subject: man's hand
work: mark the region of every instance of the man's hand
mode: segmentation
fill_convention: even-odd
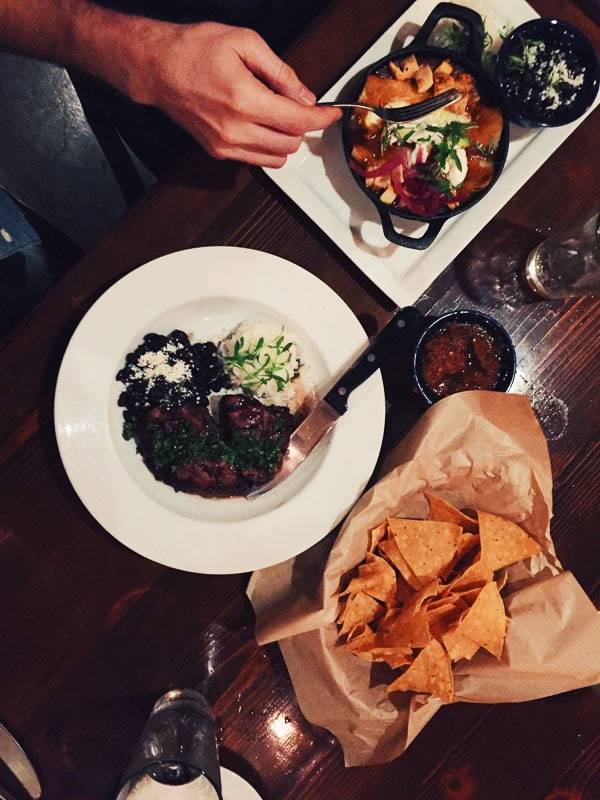
[[[172,25],[161,23],[147,31],[147,36],[132,43],[131,61],[124,90],[137,101],[158,107],[196,138],[213,157],[220,159],[233,159],[269,167],[281,167],[288,155],[295,152],[306,132],[327,127],[339,118],[340,112],[335,109],[314,107],[315,97],[299,79],[293,70],[275,54],[258,34],[251,30],[208,22],[192,25]]]
[[[329,108],[316,108],[314,95],[303,85],[292,69],[277,57],[259,35],[250,30],[208,22],[190,25],[178,25],[110,11],[85,0],[1,0],[0,5],[0,45],[17,52],[67,65],[74,65],[112,84],[139,102],[158,107],[203,144],[210,154],[219,159],[229,158],[269,167],[283,166],[287,156],[298,149],[302,137],[307,131],[325,128],[339,118],[340,111]]]

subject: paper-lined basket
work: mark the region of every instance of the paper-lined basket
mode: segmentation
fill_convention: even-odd
[[[295,559],[253,574],[247,591],[257,616],[256,636],[260,644],[278,640],[302,710],[307,719],[330,730],[341,742],[347,766],[382,763],[399,756],[442,705],[437,698],[410,693],[395,695],[391,701],[377,669],[347,652],[337,642],[336,619],[340,578],[364,559],[370,529],[387,517],[425,518],[428,507],[424,491],[435,493],[459,507],[477,509],[517,521],[541,546],[541,554],[508,568],[508,581],[502,593],[510,622],[501,661],[482,651],[471,660],[454,664],[455,702],[511,702],[531,700],[600,682],[600,616],[571,573],[561,571],[550,536],[552,509],[552,477],[545,438],[526,397],[488,392],[466,392],[444,399],[431,408],[387,459],[382,470],[384,477],[355,504],[333,545],[330,537]]]

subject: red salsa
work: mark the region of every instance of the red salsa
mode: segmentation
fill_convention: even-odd
[[[473,323],[457,323],[451,322],[435,333],[425,343],[423,349],[422,374],[425,381],[433,393],[440,398],[460,391],[479,389],[494,389],[502,371],[502,354],[503,346],[487,328]]]

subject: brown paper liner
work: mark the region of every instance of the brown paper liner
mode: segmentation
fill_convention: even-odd
[[[385,461],[381,479],[355,503],[335,541],[331,535],[305,553],[285,563],[252,574],[247,593],[257,614],[256,637],[260,644],[278,640],[301,708],[308,720],[330,730],[340,741],[347,766],[385,763],[402,753],[442,705],[438,699],[406,692],[389,699],[384,688],[394,674],[385,667],[361,661],[336,644],[336,592],[341,576],[362,561],[368,545],[368,530],[389,515],[424,518],[428,507],[423,491],[431,491],[462,508],[478,509],[501,515],[519,523],[542,546],[542,554],[508,569],[508,583],[503,593],[510,623],[501,662],[481,650],[472,660],[455,663],[456,701],[493,703],[527,701],[600,682],[600,616],[571,573],[562,573],[549,532],[552,509],[552,477],[546,441],[526,396],[477,391],[454,395],[433,405]]]

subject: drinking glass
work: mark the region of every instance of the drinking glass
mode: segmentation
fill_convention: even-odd
[[[222,800],[220,776],[214,719],[209,704],[201,694],[192,690],[171,690],[161,697],[154,706],[126,771],[117,800],[216,800]]]
[[[580,218],[566,233],[552,236],[542,242],[529,254],[525,267],[525,277],[529,286],[536,294],[549,299],[587,295],[600,294],[600,211],[596,209]]]

